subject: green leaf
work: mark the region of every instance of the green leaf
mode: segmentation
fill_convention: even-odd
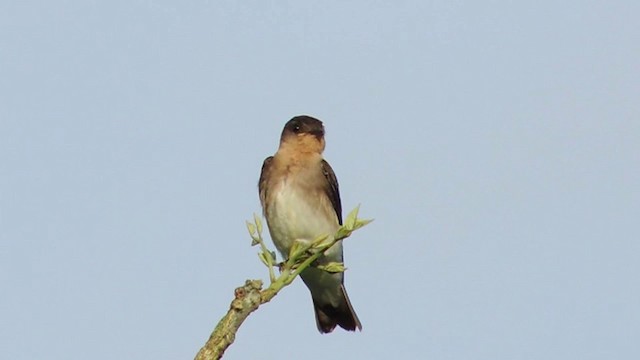
[[[270,267],[270,263],[268,261],[265,253],[263,252],[259,252],[258,255],[261,261],[265,266]]]
[[[254,213],[253,215],[254,217],[254,221],[257,227],[257,229],[258,233],[262,233],[263,228],[262,224],[262,220],[261,219],[258,215]]]
[[[317,268],[326,271],[330,273],[338,273],[343,272],[347,269],[344,265],[343,263],[337,262],[329,262],[329,263],[322,265],[318,265]]]
[[[373,219],[357,219],[357,220],[354,226],[353,230],[356,230],[365,226],[375,220]]]
[[[327,234],[326,234],[318,236],[316,239],[314,239],[312,243],[315,245],[316,244],[320,244],[326,240],[330,236]]]
[[[311,248],[314,249],[321,249],[326,246],[334,240],[327,234],[317,237],[311,244]]]
[[[347,228],[343,226],[339,228],[336,234],[336,238],[339,239],[343,239],[350,236],[352,232],[352,231],[347,229]]]
[[[292,258],[298,256],[308,249],[309,248],[309,244],[302,240],[296,239],[293,243],[289,253],[289,258]]]
[[[359,205],[351,211],[347,216],[344,222],[344,227],[352,231],[354,227],[357,219],[357,217],[359,210],[360,205]]]
[[[254,224],[247,221],[246,220],[246,224],[248,232],[249,232],[252,239],[251,246],[254,246],[259,244],[260,243],[260,239],[259,234],[256,234],[256,228]]]
[[[256,228],[254,224],[248,221],[246,221],[246,226],[248,231],[252,237],[253,238],[256,232]]]

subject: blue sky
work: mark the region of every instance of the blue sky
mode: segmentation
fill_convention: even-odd
[[[263,159],[276,151],[282,125],[294,115],[307,114],[323,119],[327,132],[326,157],[338,175],[345,211],[361,203],[361,216],[377,219],[345,242],[346,284],[364,331],[321,335],[316,330],[310,296],[299,280],[248,319],[224,358],[305,359],[635,359],[640,357],[640,221],[640,53],[639,2],[625,1],[510,2],[411,1],[387,2],[192,1],[184,3],[149,1],[7,1],[0,4],[0,295],[0,347],[6,359],[188,359],[194,356],[228,306],[235,288],[249,278],[268,278],[243,224],[259,209],[257,180]]]

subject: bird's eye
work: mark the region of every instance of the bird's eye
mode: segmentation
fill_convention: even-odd
[[[294,133],[299,133],[300,131],[300,125],[296,124],[297,125],[294,125],[293,129]]]

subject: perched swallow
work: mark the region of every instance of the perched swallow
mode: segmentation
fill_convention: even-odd
[[[278,250],[286,259],[294,241],[311,241],[322,235],[334,235],[342,224],[341,203],[337,179],[332,169],[322,156],[325,146],[323,122],[310,116],[297,116],[287,122],[282,132],[278,152],[264,161],[259,182],[259,192],[263,213],[266,219],[271,237]],[[337,325],[348,331],[361,330],[362,326],[348,298],[344,284],[344,273],[330,273],[312,266],[304,270],[301,274],[302,279],[311,292],[318,330],[322,333],[330,333]],[[317,264],[325,264],[331,262],[343,262],[343,247],[341,241],[330,248],[318,259]]]

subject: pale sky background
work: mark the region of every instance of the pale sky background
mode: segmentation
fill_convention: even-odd
[[[243,223],[259,210],[257,180],[263,159],[275,152],[283,124],[298,113],[323,119],[327,132],[326,156],[338,175],[345,212],[362,203],[361,216],[377,219],[345,242],[346,286],[364,327],[361,333],[318,334],[308,291],[299,280],[247,320],[224,359],[640,359],[640,2],[636,1],[393,1],[310,2],[306,1],[3,1],[0,11],[0,359],[192,359],[228,307],[234,289],[248,278],[268,278]]]

